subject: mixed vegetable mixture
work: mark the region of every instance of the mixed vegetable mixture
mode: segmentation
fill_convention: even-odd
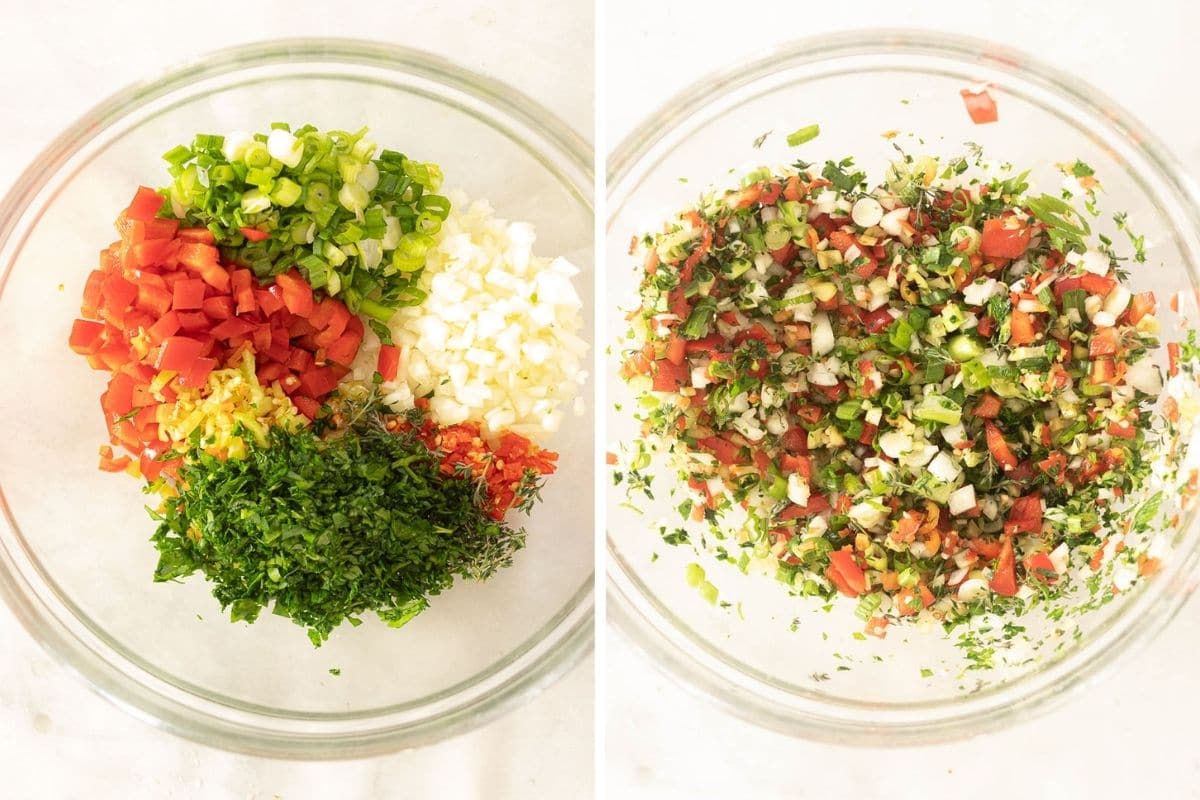
[[[202,571],[233,620],[253,621],[265,607],[302,625],[319,646],[343,620],[356,625],[368,610],[395,627],[408,621],[458,577],[482,580],[508,564],[524,542],[524,531],[505,522],[510,511],[531,511],[545,477],[555,472],[557,455],[483,413],[514,399],[501,392],[483,394],[477,413],[445,418],[426,392],[399,394],[385,388],[406,381],[410,362],[429,367],[419,348],[393,340],[390,323],[403,306],[419,321],[421,303],[447,304],[423,273],[452,213],[439,168],[378,147],[366,134],[274,124],[266,134],[197,135],[192,143],[166,152],[172,183],[163,189],[140,188],[115,223],[121,238],[103,251],[83,290],[82,317],[73,323],[69,346],[110,377],[100,401],[111,442],[101,448],[100,468],[141,478],[159,501],[153,542],[161,555],[154,580],[169,581]],[[469,378],[466,350],[445,347],[442,361]],[[487,262],[498,275],[508,269],[507,253],[491,250]]]
[[[1090,236],[1098,180],[1083,162],[1060,165],[1075,192],[1034,194],[1025,174],[990,163],[976,150],[952,160],[900,155],[873,189],[851,159],[750,172],[736,189],[711,194],[630,247],[642,253],[638,292],[620,370],[634,390],[644,438],[608,456],[631,495],[650,494],[652,455],[663,454],[688,488],[677,508],[685,519],[706,522],[718,555],[747,571],[765,568],[799,595],[853,598],[869,635],[884,636],[889,624],[919,617],[952,625],[980,614],[1018,611],[1084,583],[1109,596],[1159,568],[1147,538],[1163,500],[1164,473],[1155,460],[1167,450],[1176,464],[1180,400],[1163,392],[1157,297],[1128,289],[1125,263],[1107,238]],[[689,579],[714,603],[719,593],[695,564]],[[660,527],[671,544],[690,541],[687,523]],[[1169,373],[1180,370],[1180,345],[1170,344]],[[1104,590],[1088,577],[1103,570],[1113,579]],[[796,145],[818,134],[812,126],[797,132]]]

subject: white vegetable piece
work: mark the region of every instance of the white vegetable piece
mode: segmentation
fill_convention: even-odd
[[[964,300],[968,305],[975,306],[983,306],[992,295],[996,294],[999,285],[997,281],[991,278],[982,281],[978,280],[963,288],[963,294]]]
[[[1123,313],[1130,302],[1132,295],[1127,287],[1117,284],[1104,299],[1102,310],[1116,317]]]
[[[1140,391],[1156,397],[1162,390],[1162,376],[1158,367],[1150,357],[1144,357],[1128,366],[1125,376],[1125,382],[1130,386]]]
[[[941,429],[941,435],[948,445],[954,446],[966,440],[965,430],[964,425],[960,424],[944,426]]]
[[[956,481],[961,474],[962,470],[946,452],[942,451],[938,451],[928,465],[928,471],[935,477],[943,482],[950,483]]]
[[[810,495],[810,488],[806,479],[797,473],[793,473],[788,477],[787,484],[787,495],[789,500],[793,503],[799,506],[807,506]]]
[[[958,599],[964,602],[971,602],[981,598],[987,596],[990,590],[987,582],[981,578],[969,578],[960,585],[957,593]]]
[[[1097,250],[1090,249],[1081,257],[1080,264],[1084,270],[1090,273],[1103,276],[1108,274],[1110,267],[1110,260],[1109,256]]]
[[[814,355],[823,356],[833,350],[835,343],[835,339],[830,320],[826,312],[818,312],[813,315],[811,332],[812,338],[812,350]]]
[[[948,507],[951,514],[956,515],[960,515],[969,511],[975,507],[976,503],[976,496],[973,484],[968,483],[951,493],[948,499]]]
[[[862,527],[869,529],[879,525],[885,518],[884,512],[878,503],[868,500],[851,506],[848,512],[849,518]]]
[[[852,207],[851,218],[856,225],[866,228],[879,224],[883,216],[883,209],[878,200],[868,195],[857,200]]]
[[[880,227],[891,236],[898,236],[902,233],[901,221],[906,221],[911,210],[907,207],[899,207],[883,215],[879,223]]]
[[[898,430],[889,430],[879,436],[879,445],[881,450],[889,457],[895,459],[899,458],[912,449],[913,443],[910,436]]]
[[[290,168],[294,168],[298,166],[303,156],[303,142],[287,131],[280,129],[274,129],[268,134],[267,143],[267,149],[272,158],[277,159]]]
[[[228,161],[241,160],[246,150],[255,140],[252,134],[243,130],[236,130],[225,136],[222,146],[222,151]]]
[[[388,324],[394,340],[402,347],[401,368],[396,381],[382,385],[383,399],[397,409],[411,408],[413,398],[431,394],[430,413],[438,423],[448,425],[468,419],[482,421],[490,431],[507,428],[522,435],[535,437],[554,432],[562,423],[567,404],[573,404],[587,375],[583,364],[590,346],[579,335],[584,329],[581,300],[571,280],[579,270],[563,258],[543,258],[533,254],[534,233],[530,225],[499,220],[485,201],[470,203],[460,194],[451,197],[452,210],[437,237],[417,286],[429,295],[420,306],[399,309]],[[377,366],[378,342],[369,334],[354,365],[355,378],[369,381]],[[697,387],[708,379],[702,370],[694,369],[691,378]],[[400,230],[389,221],[383,245]]]

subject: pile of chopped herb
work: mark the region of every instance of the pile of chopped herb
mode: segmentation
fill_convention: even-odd
[[[481,581],[511,563],[513,553],[524,545],[524,533],[490,517],[481,484],[467,474],[445,475],[440,455],[426,447],[414,432],[388,432],[380,409],[369,404],[343,416],[350,421],[320,436],[319,426],[294,430],[272,429],[266,446],[251,445],[245,459],[220,460],[208,454],[195,442],[180,472],[180,493],[155,515],[160,524],[152,539],[161,556],[154,579],[167,582],[201,571],[213,585],[213,594],[236,620],[254,621],[265,607],[307,628],[310,638],[318,647],[342,621],[357,625],[361,614],[372,611],[390,625],[400,627],[428,606],[430,597],[450,587],[456,576]]]

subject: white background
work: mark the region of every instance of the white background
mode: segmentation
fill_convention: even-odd
[[[592,659],[529,704],[480,730],[437,746],[366,761],[326,764],[299,764],[247,758],[202,748],[159,732],[90,692],[73,674],[55,664],[0,605],[0,795],[8,800],[215,798],[338,798],[588,798],[592,783]],[[587,138],[592,139],[592,8],[587,0],[559,0],[544,7],[519,0],[322,3],[293,0],[252,0],[248,2],[0,2],[0,117],[6,129],[0,141],[0,193],[49,141],[97,102],[129,83],[157,76],[181,60],[233,44],[276,37],[339,36],[380,39],[434,51],[462,65],[511,84],[546,105]],[[81,542],[81,546],[104,547],[103,542]]]
[[[673,685],[618,633],[608,632],[608,797],[624,800],[694,800],[698,798],[821,798],[1008,798],[1065,800],[1152,797],[1167,800],[1200,797],[1200,752],[1193,733],[1200,708],[1200,685],[1195,658],[1200,645],[1200,600],[1194,599],[1156,642],[1068,705],[1017,727],[935,748],[892,747],[868,750],[822,746],[763,731],[726,715]],[[1194,33],[1200,18],[1193,5],[1180,2],[1127,3],[1110,0],[1005,0],[1001,2],[922,2],[766,3],[694,0],[671,7],[639,0],[609,0],[602,68],[607,80],[605,133],[610,148],[667,99],[712,69],[762,56],[776,43],[846,27],[925,27],[984,37],[1030,52],[1101,87],[1167,142],[1194,174],[1200,171],[1200,134],[1190,82],[1200,64]]]

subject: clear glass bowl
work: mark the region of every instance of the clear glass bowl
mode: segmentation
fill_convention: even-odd
[[[991,158],[1030,168],[1042,190],[1056,191],[1062,179],[1054,164],[1079,158],[1093,166],[1104,187],[1101,231],[1124,243],[1107,218],[1113,211],[1126,210],[1134,227],[1147,236],[1149,263],[1132,269],[1135,290],[1155,290],[1164,310],[1171,293],[1196,286],[1199,249],[1195,188],[1166,150],[1102,93],[1021,54],[980,41],[921,33],[877,31],[798,42],[758,62],[715,74],[671,101],[624,142],[610,160],[606,321],[614,343],[638,275],[627,252],[631,235],[654,229],[709,184],[728,185],[747,167],[851,156],[877,180],[895,152],[884,131],[912,132],[893,140],[912,154],[962,155],[965,141],[978,142]],[[669,671],[734,712],[758,724],[803,736],[842,742],[893,744],[950,738],[988,730],[1066,697],[1118,657],[1160,630],[1192,590],[1200,540],[1192,513],[1167,534],[1175,548],[1162,573],[1087,618],[1083,638],[1059,652],[1040,651],[1038,660],[1023,667],[964,673],[938,665],[963,663],[953,643],[936,630],[892,629],[885,640],[853,638],[863,627],[846,602],[825,615],[816,603],[792,597],[770,577],[743,576],[728,564],[704,563],[730,609],[712,608],[682,579],[692,548],[665,546],[649,522],[676,519],[660,484],[643,517],[621,506],[624,490],[613,490],[608,501],[609,609],[618,626]],[[981,81],[992,83],[1000,114],[996,124],[972,125],[958,91]],[[626,442],[639,434],[629,415],[609,409],[609,438]],[[786,147],[786,133],[813,122],[821,124],[820,137],[796,149]],[[609,403],[631,402],[613,359],[608,370]],[[1168,311],[1163,341],[1180,336]],[[752,144],[762,133],[773,130],[759,150]]]
[[[515,565],[484,584],[458,584],[403,630],[390,629],[370,616],[360,628],[342,627],[323,648],[314,649],[300,627],[267,613],[253,626],[230,624],[199,575],[180,585],[151,583],[157,553],[147,540],[153,531],[137,481],[96,471],[97,447],[106,439],[97,401],[105,380],[65,346],[72,318],[77,316],[83,281],[115,234],[111,223],[139,185],[165,183],[163,152],[199,132],[263,129],[276,120],[352,129],[368,124],[377,142],[443,165],[447,185],[490,200],[501,216],[535,223],[540,253],[567,256],[585,271],[577,283],[591,322],[593,229],[591,147],[536,103],[504,86],[417,51],[357,41],[282,41],[223,51],[106,100],[49,145],[0,206],[0,337],[11,343],[0,356],[7,388],[0,396],[0,486],[7,525],[0,525],[0,591],[35,637],[112,700],[163,727],[208,744],[266,754],[311,758],[359,755],[426,743],[486,720],[566,671],[589,647],[593,633],[592,411],[548,444],[562,453],[561,469],[546,486],[544,501],[528,524],[528,547],[517,555]]]

